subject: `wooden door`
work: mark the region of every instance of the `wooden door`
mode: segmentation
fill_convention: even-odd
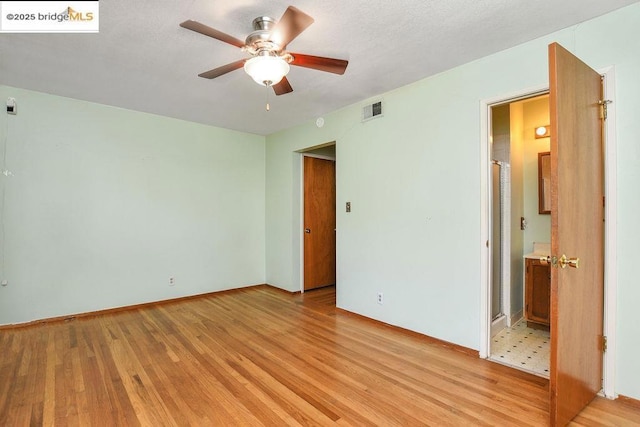
[[[305,226],[304,235],[304,290],[308,290],[334,284],[336,283],[336,237],[335,167],[334,161],[310,157],[304,157],[304,222]]]
[[[604,198],[603,127],[599,102],[602,98],[602,83],[600,75],[555,42],[549,46],[551,143],[551,253],[559,258],[563,255],[579,258],[579,268],[551,267],[551,355],[550,378],[550,418],[552,426],[565,425],[593,399],[602,386],[602,362],[604,270]]]

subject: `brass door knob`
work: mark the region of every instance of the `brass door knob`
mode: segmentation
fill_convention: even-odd
[[[558,259],[558,263],[561,268],[566,268],[567,266],[578,269],[580,260],[579,258],[568,258],[563,254],[559,260]]]

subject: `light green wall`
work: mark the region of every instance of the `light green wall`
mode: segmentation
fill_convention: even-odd
[[[523,113],[524,125],[523,130],[524,152],[524,178],[523,182],[524,200],[524,215],[527,220],[528,225],[524,233],[524,253],[533,252],[533,242],[550,243],[551,227],[550,214],[539,214],[538,195],[538,153],[550,151],[550,138],[542,138],[536,139],[534,133],[537,126],[549,124],[549,105],[548,96],[544,98],[523,102]]]
[[[2,218],[4,233],[4,270],[0,273],[10,284],[0,288],[0,324],[15,323],[264,283],[265,277],[265,191],[264,187],[265,153],[263,137],[9,87],[0,86],[0,99],[15,97],[18,103],[18,116],[0,115],[0,139],[6,146],[6,167],[14,175],[0,178],[5,197]],[[170,276],[175,277],[175,286],[169,286]]]
[[[640,122],[637,118],[640,106],[640,3],[473,62],[384,94],[385,117],[360,124],[360,103],[326,115],[324,128],[315,128],[313,121],[267,137],[266,192],[267,255],[266,276],[269,283],[290,290],[299,290],[299,206],[295,206],[299,183],[296,150],[335,140],[337,152],[337,304],[342,308],[471,348],[479,349],[480,268],[481,236],[480,209],[480,102],[547,84],[547,44],[557,41],[597,69],[615,65],[618,157],[618,285],[618,349],[616,391],[640,399],[640,331],[634,315],[640,300],[635,261],[640,255],[636,239],[640,234],[638,187],[640,183]],[[384,305],[377,305],[375,296],[378,291],[385,292]],[[347,200],[352,202],[352,212],[347,214],[342,208]]]

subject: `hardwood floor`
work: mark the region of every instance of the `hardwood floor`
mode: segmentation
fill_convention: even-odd
[[[227,426],[232,425],[399,425],[547,425],[548,413],[547,380],[439,346],[430,340],[335,309],[335,290],[329,287],[295,296],[266,286],[261,286],[188,300],[154,305],[121,312],[62,322],[0,330],[0,426],[55,425]],[[640,410],[622,402],[597,399],[574,420],[574,425],[640,425]]]

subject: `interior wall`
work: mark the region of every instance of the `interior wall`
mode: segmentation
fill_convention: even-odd
[[[540,214],[538,202],[538,153],[550,151],[550,137],[535,139],[535,127],[549,125],[549,103],[548,96],[531,100],[523,101],[523,118],[524,166],[523,170],[524,176],[523,184],[524,198],[524,215],[527,220],[527,227],[524,233],[524,253],[533,252],[533,242],[550,243],[551,233],[551,219],[549,214]]]
[[[499,106],[492,107],[491,112],[492,139],[491,146],[491,159],[493,160],[510,163],[510,109],[509,104],[497,105]]]
[[[267,137],[267,208],[267,282],[292,291],[300,289],[294,261],[300,257],[294,240],[293,203],[293,151],[333,140],[337,141],[337,236],[338,280],[337,303],[338,307],[477,350],[483,325],[478,324],[480,304],[480,253],[485,243],[481,236],[480,137],[480,102],[548,85],[547,44],[557,41],[595,68],[616,66],[616,92],[619,201],[618,229],[622,231],[618,239],[618,360],[616,378],[617,392],[640,399],[640,343],[634,314],[640,298],[635,261],[640,251],[632,236],[640,236],[640,223],[636,221],[640,200],[636,195],[640,180],[640,121],[635,119],[640,108],[640,54],[640,26],[640,3],[464,65],[384,94],[385,117],[360,123],[361,103],[325,115],[325,127],[317,129],[312,121]],[[352,213],[345,213],[340,207],[348,200],[352,203]],[[385,292],[384,305],[376,304],[376,292]]]
[[[524,112],[522,102],[510,103],[510,143],[511,181],[511,224],[510,256],[511,266],[511,294],[511,315],[514,322],[520,319],[523,315],[524,293],[524,267],[523,263],[524,245],[524,232],[521,228],[521,218],[525,216],[524,209],[524,142],[523,138]]]
[[[304,153],[307,154],[325,157],[328,158],[335,159],[336,157],[336,151],[335,144],[331,144],[331,145],[324,146],[322,147],[309,150],[305,150]]]
[[[265,152],[263,137],[9,87],[0,86],[0,100],[15,96],[18,106],[17,116],[0,113],[1,140],[6,146],[6,167],[12,174],[0,176],[5,205],[2,210],[4,266],[1,276],[8,281],[8,286],[0,287],[0,325],[130,305],[263,283],[265,279],[265,190],[264,186]]]

